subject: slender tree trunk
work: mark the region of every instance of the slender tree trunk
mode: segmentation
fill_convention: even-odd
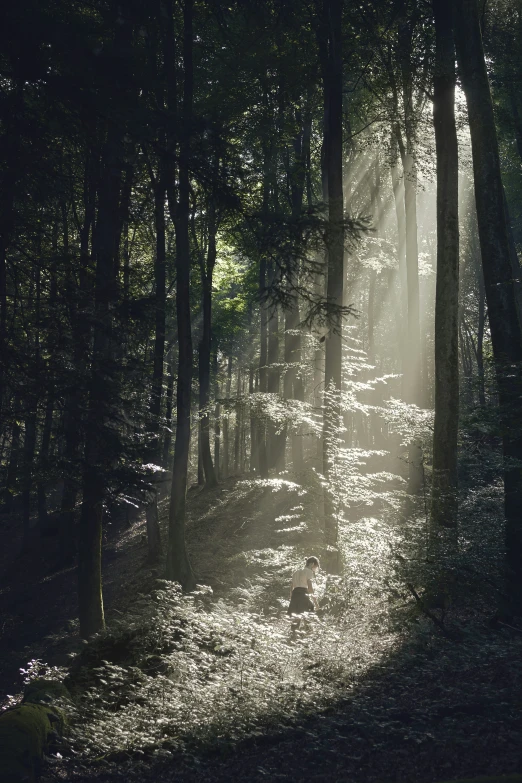
[[[199,408],[203,413],[200,419],[200,450],[205,482],[206,486],[210,488],[217,486],[217,478],[212,459],[210,444],[210,419],[208,411],[210,402],[210,372],[212,333],[212,289],[213,273],[217,257],[216,240],[216,222],[215,207],[211,196],[208,208],[208,248],[206,261],[202,259],[201,266],[203,326],[202,335],[199,347]]]
[[[82,487],[82,504],[78,534],[78,586],[80,635],[85,639],[105,627],[101,575],[102,528],[107,478],[116,455],[112,423],[118,398],[118,381],[115,340],[113,334],[113,311],[117,301],[117,271],[118,245],[121,229],[120,203],[124,152],[123,139],[125,132],[124,122],[107,122],[99,185],[97,218],[93,235],[93,249],[96,262],[95,291],[95,311],[88,405],[86,421],[84,464]],[[128,81],[126,53],[130,44],[132,31],[127,18],[114,19],[114,50],[121,55],[113,77],[124,94]]]
[[[174,375],[172,366],[170,366],[167,379],[166,400],[166,415],[165,413],[166,427],[163,445],[163,449],[162,466],[166,469],[168,469],[170,461],[170,451],[172,436],[172,429],[173,423],[172,419],[173,401]]]
[[[259,392],[266,393],[268,389],[267,382],[267,328],[268,320],[267,305],[264,299],[266,284],[266,260],[263,256],[260,261],[259,276],[260,316],[260,347],[259,370]],[[257,437],[259,474],[262,478],[268,478],[268,464],[266,434],[266,424],[263,418],[258,421],[258,432]]]
[[[183,49],[184,79],[182,133],[179,158],[179,202],[175,211],[176,251],[176,305],[179,351],[177,386],[177,421],[172,479],[172,490],[169,514],[169,537],[167,559],[167,578],[180,582],[184,590],[193,590],[196,583],[186,548],[185,533],[187,480],[190,443],[191,390],[192,378],[192,339],[190,305],[190,268],[189,207],[190,193],[189,170],[191,158],[191,146],[193,95],[193,22],[194,0],[185,0],[183,7],[184,30],[183,35]]]
[[[7,469],[5,487],[5,499],[6,511],[11,512],[13,500],[16,491],[16,487],[20,458],[20,443],[21,429],[19,421],[20,413],[20,399],[19,395],[15,395],[12,405],[13,417],[11,432],[11,438],[9,458]]]
[[[268,322],[268,358],[267,391],[272,394],[278,395],[280,382],[279,357],[279,317],[277,305],[274,304],[270,311]],[[268,459],[269,469],[276,469],[277,472],[284,468],[284,451],[281,455],[282,447],[282,435],[276,433],[276,426],[273,422],[269,422],[268,429]]]
[[[258,424],[254,415],[251,408],[250,419],[250,459],[249,466],[250,472],[258,472],[259,466],[258,457],[259,457],[257,440],[258,430]],[[255,355],[254,338],[254,326],[253,309],[251,306],[249,316],[249,342],[250,346],[249,357],[250,362],[249,369],[249,392],[250,400],[255,391],[255,372],[254,359]]]
[[[154,210],[156,241],[155,268],[155,331],[153,361],[153,371],[149,411],[151,436],[150,458],[153,463],[159,463],[161,455],[161,445],[160,422],[164,367],[166,324],[166,239],[165,208],[166,186],[164,177],[163,162],[160,160],[158,179],[152,183],[154,192]],[[148,558],[150,562],[156,562],[162,557],[162,546],[158,507],[158,480],[156,475],[153,479],[152,497],[146,507],[146,519],[148,550]]]
[[[430,555],[438,561],[455,551],[457,543],[457,519],[458,499],[457,454],[459,407],[459,363],[458,359],[459,277],[458,169],[458,149],[455,116],[455,58],[452,23],[452,0],[433,0],[436,38],[436,51],[433,110],[437,161],[437,268],[435,322],[435,415],[433,445],[433,472],[431,506]]]
[[[224,478],[228,478],[230,474],[230,421],[229,417],[230,411],[231,387],[232,379],[232,356],[229,356],[227,362],[227,367],[226,388],[225,392],[226,396],[227,414],[223,421],[223,474]]]
[[[27,409],[25,420],[25,429],[23,450],[22,493],[23,539],[22,549],[26,551],[29,547],[30,532],[31,498],[33,485],[34,465],[37,434],[37,422],[39,394],[35,384],[29,391],[26,403]],[[35,271],[35,286],[36,314],[34,356],[34,372],[37,377],[41,369],[40,341],[41,293],[41,270],[39,265],[41,256],[41,237],[37,239],[38,249],[38,265]]]
[[[87,394],[86,387],[80,381],[90,338],[90,326],[87,314],[93,304],[90,275],[90,240],[95,218],[95,186],[96,168],[94,152],[89,147],[86,156],[83,193],[84,219],[80,231],[80,266],[78,287],[72,274],[68,275],[69,307],[73,341],[73,362],[74,372],[71,377],[65,403],[64,418],[64,438],[65,444],[64,457],[67,468],[63,477],[63,490],[61,504],[61,523],[58,560],[60,564],[66,564],[72,561],[75,556],[77,548],[77,532],[75,511],[80,481],[79,455],[83,435],[82,400]]]
[[[283,389],[285,399],[304,401],[304,386],[299,367],[301,360],[301,336],[297,331],[299,327],[299,304],[296,296],[285,312],[284,360],[287,367],[285,372]],[[302,212],[306,172],[309,158],[312,120],[311,115],[307,107],[302,127],[293,144],[294,164],[290,173],[291,187],[292,219],[298,220]],[[292,462],[294,471],[300,471],[303,467],[303,436],[298,432],[292,434],[291,440],[292,448]],[[290,290],[294,288],[299,276],[299,270],[293,270],[290,282]],[[286,442],[286,430],[283,437]],[[281,448],[285,449],[285,442]]]
[[[240,469],[240,448],[242,424],[241,407],[241,387],[242,379],[240,367],[238,363],[237,374],[236,403],[235,420],[234,445],[234,472],[237,473]]]
[[[421,399],[420,323],[419,299],[417,216],[417,170],[415,158],[416,146],[415,125],[416,121],[413,102],[412,41],[412,26],[410,21],[399,21],[399,45],[401,52],[401,70],[406,140],[405,148],[400,138],[400,131],[397,133],[403,168],[404,178],[405,225],[406,237],[407,317],[407,341],[405,373],[407,401],[419,404]]]
[[[503,437],[507,575],[512,612],[522,613],[522,518],[520,512],[522,505],[522,471],[514,461],[522,460],[522,434],[520,424],[520,387],[522,352],[522,334],[512,276],[512,270],[501,179],[499,154],[492,102],[482,44],[477,0],[455,0],[455,30],[458,66],[467,102],[471,138],[477,215],[488,312],[501,411]]]
[[[368,348],[367,350],[369,363],[373,364],[375,360],[375,344],[374,340],[375,322],[375,300],[376,278],[376,271],[372,269],[369,274],[369,282],[368,297],[367,312],[368,334]]]
[[[220,456],[221,434],[221,405],[219,401],[220,395],[220,385],[218,373],[218,369],[217,352],[214,356],[214,368],[215,390],[216,404],[214,418],[215,416],[214,439],[214,465],[218,481],[220,476]]]
[[[342,135],[342,90],[343,84],[342,61],[342,0],[326,0],[325,7],[328,30],[328,62],[324,87],[328,95],[327,101],[326,160],[328,180],[328,224],[327,235],[328,251],[327,310],[329,329],[325,343],[325,394],[332,394],[332,402],[328,401],[325,407],[323,437],[324,441],[323,472],[328,476],[331,465],[333,444],[339,424],[340,414],[338,399],[342,386],[342,319],[339,315],[339,309],[343,304],[344,270],[344,229]],[[337,524],[332,503],[329,497],[325,502],[325,531],[327,543],[334,546],[337,542]]]
[[[403,399],[406,399],[406,343],[407,301],[406,247],[406,223],[404,201],[404,184],[399,175],[398,166],[398,161],[395,157],[390,168],[395,208],[397,227],[398,245],[397,249],[399,265],[398,273],[399,285],[398,307],[396,309],[396,320],[398,327],[400,363],[402,375],[401,387]],[[397,143],[394,134],[392,140],[393,149],[397,150]]]
[[[115,387],[116,378],[112,340],[112,309],[116,291],[114,275],[116,238],[118,230],[122,146],[118,128],[114,126],[108,130],[103,159],[103,172],[100,186],[98,216],[93,241],[93,246],[96,259],[95,312],[93,341],[82,489],[82,504],[79,529],[78,566],[78,582],[80,633],[84,639],[104,628],[104,616],[101,577],[101,544],[106,475],[113,457],[112,436],[110,425],[113,405],[117,395]]]
[[[49,451],[51,439],[54,407],[54,388],[53,386],[47,391],[47,396],[41,442],[38,456],[39,468],[39,476],[37,486],[37,500],[38,522],[40,527],[45,526],[47,519],[47,507],[46,488],[47,478],[46,474],[49,464]]]

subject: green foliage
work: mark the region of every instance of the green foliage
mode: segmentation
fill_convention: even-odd
[[[345,634],[341,625],[312,620],[310,629],[291,642],[287,620],[274,616],[264,616],[224,601],[213,602],[208,589],[202,588],[188,596],[182,594],[177,584],[162,583],[152,596],[140,599],[125,622],[115,625],[110,633],[111,644],[121,640],[127,651],[127,662],[117,664],[104,659],[90,669],[90,687],[79,696],[72,740],[76,752],[87,758],[98,755],[108,757],[121,751],[139,756],[142,752],[165,755],[172,751],[198,746],[219,746],[287,724],[308,712],[315,712],[335,699],[348,673],[361,657],[356,638]],[[97,649],[108,650],[108,634],[101,634],[89,644],[88,655],[98,658]]]

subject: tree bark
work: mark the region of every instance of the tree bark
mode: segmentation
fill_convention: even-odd
[[[124,158],[125,113],[128,96],[128,52],[132,37],[132,30],[128,19],[120,15],[113,19],[114,31],[112,50],[117,65],[112,75],[116,105],[116,110],[104,129],[104,136],[98,194],[98,212],[93,234],[93,252],[96,262],[93,337],[85,436],[84,466],[82,484],[82,504],[78,535],[78,587],[80,634],[85,639],[105,627],[101,575],[102,528],[107,479],[117,453],[113,422],[118,396],[117,348],[113,333],[113,312],[118,300],[117,268],[122,218],[120,207]]]
[[[70,563],[76,555],[77,545],[77,535],[75,511],[79,487],[81,482],[80,475],[79,457],[85,423],[82,419],[82,401],[87,395],[88,391],[80,380],[88,351],[90,336],[90,325],[87,314],[92,304],[90,238],[94,229],[95,215],[95,183],[99,161],[95,159],[94,151],[89,147],[86,151],[86,156],[83,186],[83,200],[84,216],[80,231],[79,278],[77,286],[72,270],[67,279],[69,310],[73,343],[73,369],[65,401],[64,420],[64,457],[67,468],[63,476],[63,490],[61,504],[61,515],[59,550],[58,559],[60,564]]]
[[[163,162],[160,160],[158,178],[152,182],[154,194],[154,213],[156,240],[156,248],[154,272],[155,280],[155,330],[153,356],[153,372],[149,410],[150,420],[151,442],[149,450],[150,460],[154,463],[159,463],[161,456],[161,445],[160,422],[164,367],[166,327],[166,240],[165,207],[166,186]],[[153,480],[152,497],[146,507],[146,522],[148,549],[148,558],[150,562],[156,562],[162,557],[162,546],[158,507],[158,478],[154,475]]]
[[[217,486],[217,478],[212,459],[210,444],[210,419],[208,410],[210,402],[210,374],[212,331],[212,288],[213,274],[217,256],[216,235],[217,230],[215,208],[212,197],[210,197],[208,207],[208,247],[206,260],[202,258],[200,265],[202,288],[202,302],[203,324],[202,335],[199,347],[199,408],[203,413],[199,421],[201,458],[205,479],[205,485],[209,488]]]
[[[286,366],[283,388],[285,399],[292,399],[304,401],[304,386],[299,367],[301,360],[301,336],[297,332],[299,325],[299,305],[297,298],[293,298],[291,305],[285,311],[284,359]],[[309,159],[312,121],[311,114],[307,106],[305,116],[299,134],[294,138],[293,147],[294,162],[290,172],[291,186],[291,199],[292,219],[297,221],[301,214],[303,202],[306,171]],[[303,436],[298,432],[291,435],[293,471],[300,471],[303,467]],[[299,276],[299,270],[293,270],[289,285],[291,293]],[[286,430],[283,438],[286,443]]]
[[[162,465],[165,469],[169,469],[173,422],[172,418],[173,406],[174,376],[174,361],[171,355],[168,361],[168,370],[166,396],[165,407],[166,405],[165,416],[165,430],[163,444],[162,461]],[[171,347],[169,352],[173,352],[173,347]]]
[[[405,374],[406,401],[420,405],[421,395],[420,325],[418,262],[417,212],[417,170],[415,158],[416,149],[415,118],[413,99],[412,47],[413,23],[409,20],[401,20],[399,24],[399,37],[398,42],[401,54],[401,71],[406,141],[405,147],[398,138],[404,174],[405,236],[407,291],[407,338]]]
[[[264,299],[266,286],[266,260],[264,256],[260,259],[259,276],[260,320],[260,345],[259,368],[259,390],[262,394],[267,392],[267,327],[268,321],[267,304]],[[266,435],[266,424],[264,418],[258,420],[257,442],[259,475],[263,478],[268,478],[268,465]],[[265,183],[265,190],[267,186]]]
[[[12,406],[13,417],[11,429],[9,460],[7,467],[5,487],[5,499],[6,511],[11,512],[13,500],[16,490],[16,485],[20,456],[20,445],[21,427],[19,422],[20,412],[20,396],[16,394],[13,401]]]
[[[38,457],[38,470],[39,474],[37,486],[37,503],[38,523],[40,527],[45,526],[47,519],[47,501],[46,484],[48,479],[46,474],[49,464],[49,451],[51,439],[54,407],[54,385],[47,391],[47,396],[41,442]]]
[[[436,40],[433,112],[437,162],[437,265],[435,320],[435,415],[433,445],[433,472],[431,506],[430,555],[437,561],[456,549],[458,499],[457,454],[459,407],[459,364],[458,357],[459,277],[458,169],[458,149],[455,116],[455,58],[452,19],[452,0],[433,0]]]
[[[219,480],[220,474],[220,457],[221,435],[221,405],[219,400],[220,394],[220,385],[218,373],[218,367],[217,352],[215,352],[213,361],[214,369],[215,396],[216,400],[214,419],[215,417],[214,438],[214,465],[217,479]]]
[[[476,0],[455,0],[455,33],[458,65],[467,102],[471,138],[477,215],[487,304],[501,411],[504,464],[507,580],[512,612],[522,613],[522,518],[519,511],[522,506],[522,470],[510,460],[522,460],[522,434],[519,422],[522,349],[522,334],[514,287],[502,187],[499,153],[492,102],[482,44],[478,6]]]
[[[234,437],[234,473],[237,474],[240,469],[240,456],[241,434],[242,425],[241,406],[241,386],[242,380],[241,369],[238,363],[237,371],[236,394],[235,426]]]
[[[397,243],[399,288],[398,305],[396,312],[396,323],[399,340],[400,365],[402,374],[401,387],[402,398],[406,400],[406,341],[407,305],[406,244],[406,222],[404,200],[404,184],[399,175],[397,155],[397,142],[395,134],[392,134],[392,145],[395,151],[390,170],[396,217],[398,244]]]
[[[177,386],[177,421],[172,479],[172,490],[169,514],[169,537],[167,559],[167,578],[181,583],[184,590],[193,590],[196,583],[186,548],[185,535],[187,479],[190,442],[191,389],[192,379],[192,339],[190,305],[190,261],[189,218],[191,142],[193,102],[193,22],[194,0],[185,0],[183,7],[184,30],[183,35],[183,52],[184,78],[182,126],[179,159],[179,201],[175,210],[176,254],[176,306],[179,352]]]
[[[272,394],[279,395],[280,376],[279,363],[279,319],[278,308],[275,303],[270,309],[268,321],[268,354],[267,391]],[[277,434],[276,430],[276,426],[271,420],[268,425],[268,461],[269,469],[276,469],[277,472],[284,468],[284,449],[281,441],[283,440],[282,433]]]
[[[324,88],[327,98],[324,103],[327,107],[326,124],[326,145],[325,149],[328,181],[328,220],[327,235],[328,257],[327,288],[327,312],[329,328],[325,343],[325,394],[331,394],[333,404],[328,400],[325,406],[323,432],[323,472],[328,476],[331,464],[333,444],[339,426],[340,410],[338,401],[342,386],[342,320],[339,316],[339,309],[343,304],[344,272],[344,207],[343,203],[342,106],[343,72],[342,47],[342,0],[325,0],[325,10],[328,33],[328,58]],[[337,541],[337,523],[331,501],[328,497],[325,501],[325,533],[328,544],[335,545]]]
[[[230,410],[231,388],[232,378],[232,356],[229,356],[227,360],[227,371],[225,392],[227,408],[227,414],[223,421],[223,477],[228,478],[230,474],[230,422],[229,418]]]

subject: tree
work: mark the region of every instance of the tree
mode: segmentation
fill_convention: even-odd
[[[167,578],[179,581],[185,590],[194,589],[196,582],[186,551],[185,534],[186,500],[190,434],[192,367],[192,338],[190,304],[190,274],[191,258],[189,232],[190,208],[190,176],[194,78],[193,69],[193,22],[194,0],[185,0],[183,7],[183,65],[184,69],[182,111],[179,153],[179,200],[175,206],[170,196],[169,204],[176,232],[176,306],[179,352],[178,359],[177,394],[176,402],[177,422],[172,473],[172,488],[169,512],[169,533],[167,557]],[[171,27],[167,46],[172,46],[174,31]],[[173,112],[176,107],[171,104],[168,109]]]
[[[457,522],[457,453],[459,402],[459,358],[458,354],[459,284],[458,164],[458,149],[455,116],[455,60],[452,19],[452,4],[446,0],[433,0],[436,37],[433,113],[437,159],[437,275],[435,325],[435,415],[433,449],[433,473],[430,529],[432,556],[437,557],[445,548],[440,539],[446,532],[455,550]]]
[[[342,388],[342,318],[339,314],[343,304],[344,266],[344,215],[343,192],[343,114],[342,4],[341,0],[326,0],[324,7],[327,42],[327,57],[324,86],[325,114],[325,139],[324,150],[328,182],[328,212],[327,245],[328,254],[326,299],[328,320],[330,325],[325,344],[325,391],[339,395]],[[329,450],[337,429],[339,412],[338,407],[326,405],[324,416],[324,457],[323,471],[328,475]],[[334,545],[338,539],[333,509],[327,500],[325,507],[325,529],[328,542]]]
[[[455,5],[455,39],[459,71],[467,103],[472,148],[476,206],[487,304],[501,412],[504,465],[504,488],[506,531],[506,550],[509,593],[513,610],[520,614],[522,610],[522,524],[520,514],[522,503],[522,471],[518,462],[522,457],[522,429],[520,425],[520,370],[522,359],[522,333],[514,287],[501,176],[498,144],[491,96],[482,43],[478,6],[476,0],[458,0]]]

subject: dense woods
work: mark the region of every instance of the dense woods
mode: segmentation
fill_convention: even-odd
[[[483,626],[519,635],[522,628],[522,91],[522,5],[520,0],[378,0],[270,0],[266,2],[203,0],[20,1],[2,8],[0,22],[0,534],[5,544],[2,587],[16,602],[1,614],[4,629],[15,625],[19,573],[68,574],[66,592],[75,591],[74,635],[95,645],[115,632],[104,607],[104,563],[118,536],[146,535],[139,566],[162,581],[163,591],[132,622],[154,617],[164,636],[192,622],[207,644],[219,632],[206,625],[207,588],[257,591],[247,564],[240,573],[226,547],[256,518],[255,552],[268,548],[269,572],[264,586],[280,619],[297,547],[312,548],[322,561],[321,621],[328,646],[337,621],[346,644],[359,611],[367,633],[358,644],[373,650],[387,634],[369,619],[383,595],[401,604],[385,612],[394,634],[406,605],[447,644],[479,613]],[[268,609],[255,605],[263,620],[244,619],[249,634],[267,646],[257,665],[288,652],[269,641]],[[330,653],[309,648],[310,666],[322,666]],[[278,547],[279,525],[294,520],[287,543]],[[280,504],[282,486],[300,506]],[[186,657],[204,666],[196,648]],[[502,770],[520,773],[520,759]],[[233,557],[250,557],[245,544]]]

